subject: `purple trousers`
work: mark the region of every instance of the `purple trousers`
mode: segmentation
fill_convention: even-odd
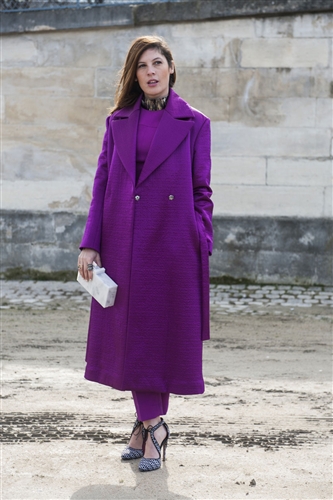
[[[135,406],[138,420],[143,421],[153,419],[159,416],[167,414],[168,409],[169,401],[169,393],[145,392],[132,391]]]

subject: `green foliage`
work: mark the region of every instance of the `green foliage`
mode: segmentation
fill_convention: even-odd
[[[64,282],[76,280],[76,273],[71,270],[47,272],[43,272],[38,270],[32,269],[24,269],[21,267],[16,267],[8,269],[2,273],[1,278],[7,280],[22,280],[45,281],[60,281]]]

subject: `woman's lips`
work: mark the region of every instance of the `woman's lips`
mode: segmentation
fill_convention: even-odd
[[[150,80],[147,82],[149,86],[153,86],[157,84],[159,82],[156,80]]]

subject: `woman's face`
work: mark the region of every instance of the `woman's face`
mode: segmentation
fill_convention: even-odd
[[[167,96],[169,91],[169,77],[174,71],[174,64],[170,67],[165,56],[160,53],[158,49],[152,48],[153,49],[148,49],[141,55],[139,59],[136,73],[136,77],[139,84],[146,97],[153,99]]]

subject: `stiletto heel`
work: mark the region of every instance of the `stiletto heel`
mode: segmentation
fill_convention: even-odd
[[[166,459],[166,454],[167,440],[160,446],[163,446],[163,459],[161,460],[165,461]]]
[[[135,459],[142,458],[144,454],[143,449],[136,449],[129,446],[127,446],[123,451],[121,455],[121,459],[124,460],[131,460]],[[143,423],[137,419],[136,418],[131,435],[131,438],[133,434],[137,436],[141,433],[143,433],[143,437],[144,435],[143,431],[144,431]],[[138,430],[136,434],[135,433],[136,430]]]
[[[161,451],[163,448],[163,456],[162,460],[165,461],[166,459],[166,449],[168,441],[170,434],[169,428],[161,417],[161,421],[153,427],[151,426],[144,430],[144,449],[145,447],[145,443],[147,439],[149,434],[154,445],[159,455],[159,458],[147,458],[143,457],[140,462],[139,467],[139,471],[144,472],[151,471],[159,469],[161,466]],[[157,429],[163,425],[167,433],[160,446],[157,441],[154,434]]]

